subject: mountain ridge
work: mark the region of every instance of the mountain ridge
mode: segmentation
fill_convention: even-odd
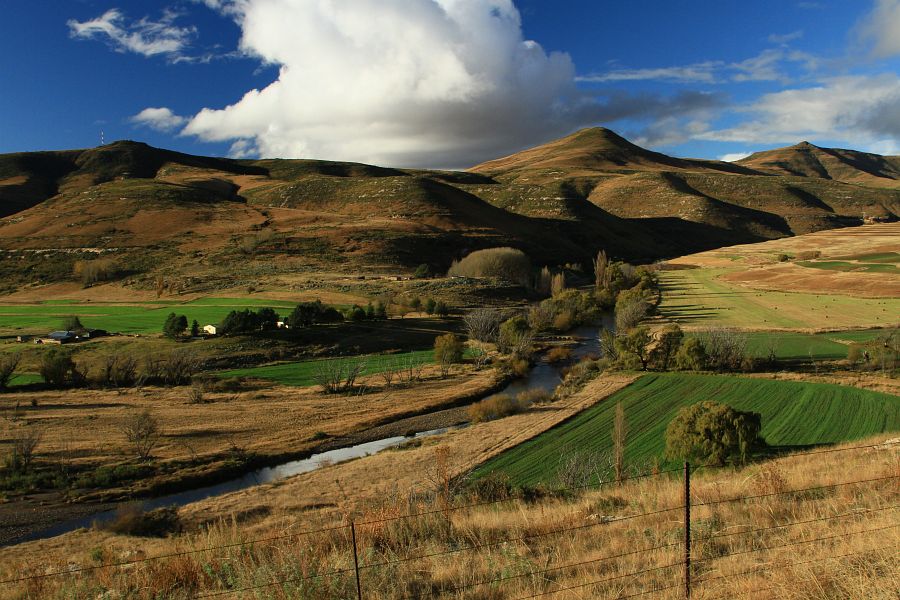
[[[142,286],[164,271],[183,278],[224,278],[239,273],[248,279],[300,271],[358,272],[362,269],[407,270],[425,262],[438,272],[469,251],[506,244],[524,249],[537,264],[589,263],[599,248],[628,261],[648,261],[734,244],[747,243],[861,223],[867,218],[892,221],[900,216],[900,183],[893,178],[894,158],[801,145],[751,156],[739,164],[673,157],[641,148],[608,129],[593,128],[459,172],[388,168],[364,164],[300,159],[239,160],[191,155],[153,147],[140,142],[122,141],[91,149],[0,155],[0,252],[0,274],[20,283],[57,281],[71,276],[72,263],[84,247],[115,255]],[[37,261],[32,254],[51,250],[52,260]]]

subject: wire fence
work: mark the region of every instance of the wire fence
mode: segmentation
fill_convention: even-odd
[[[500,547],[544,541],[550,538],[675,513],[684,515],[678,524],[685,539],[660,544],[646,545],[623,552],[536,569],[529,569],[454,585],[439,585],[425,591],[398,597],[404,599],[453,597],[486,586],[496,588],[513,581],[531,578],[549,587],[519,599],[546,597],[570,591],[591,589],[616,582],[640,583],[641,577],[660,571],[679,570],[676,583],[633,590],[620,589],[615,598],[629,598],[661,593],[681,587],[688,598],[693,590],[728,577],[737,577],[867,553],[884,551],[895,547],[890,545],[837,556],[833,555],[789,563],[771,564],[744,571],[692,579],[692,571],[727,558],[824,543],[856,536],[870,536],[900,527],[900,521],[881,526],[775,544],[758,544],[748,548],[708,555],[703,551],[707,543],[742,536],[758,537],[781,530],[828,521],[834,522],[896,511],[900,504],[857,509],[805,519],[795,519],[760,527],[745,523],[730,525],[738,530],[691,537],[692,521],[691,508],[715,508],[723,504],[746,503],[782,496],[816,498],[815,492],[833,488],[872,485],[900,478],[898,474],[843,481],[801,488],[707,500],[697,499],[691,490],[690,475],[693,468],[686,463],[683,468],[653,471],[629,477],[632,481],[684,472],[684,502],[654,510],[586,523],[458,546],[444,550],[396,557],[388,560],[361,561],[357,529],[438,516],[449,522],[451,515],[462,511],[525,500],[522,496],[469,503],[400,515],[203,547],[139,558],[18,576],[0,581],[3,586],[60,577],[79,577],[98,570],[132,569],[141,565],[204,553],[222,556],[221,551],[239,548],[255,548],[276,542],[337,534],[347,543],[348,567],[290,577],[275,578],[256,584],[197,591],[195,598],[234,597],[255,591],[335,578],[351,579],[357,600],[366,598],[366,572],[406,563],[431,560]],[[662,564],[569,585],[557,585],[554,575],[580,570],[601,565],[632,557],[668,552],[680,549],[685,555]],[[885,443],[839,448],[831,448],[795,453],[791,457],[854,451],[888,447]],[[577,493],[603,484],[592,484],[556,490],[567,493]],[[722,465],[698,465],[698,469],[716,469]]]

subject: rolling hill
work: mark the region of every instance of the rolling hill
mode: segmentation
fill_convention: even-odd
[[[70,280],[74,261],[104,255],[114,257],[127,284],[147,288],[159,276],[179,280],[185,290],[201,281],[250,281],[299,272],[402,272],[424,262],[441,271],[455,258],[484,247],[511,245],[527,251],[537,264],[586,263],[600,247],[617,257],[642,261],[862,223],[864,216],[893,221],[900,213],[900,159],[802,145],[755,155],[739,163],[675,158],[638,147],[608,129],[594,128],[460,172],[397,169],[315,160],[235,160],[193,156],[124,140],[93,149],[0,155],[0,272],[10,290],[22,285]]]

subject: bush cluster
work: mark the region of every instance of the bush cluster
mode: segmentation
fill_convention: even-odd
[[[489,397],[471,405],[468,409],[468,413],[470,420],[474,423],[493,420],[524,412],[530,408],[531,404],[530,398],[524,393],[514,397],[506,394],[501,394]]]
[[[313,302],[304,302],[297,305],[292,311],[285,321],[288,326],[292,328],[300,328],[309,327],[316,324],[329,323],[337,323],[344,320],[344,315],[334,307],[323,304],[321,301],[317,300]]]
[[[531,280],[532,269],[530,260],[524,252],[510,247],[502,247],[476,251],[471,253],[460,261],[454,261],[447,274],[452,277],[456,276],[476,278],[495,278],[523,286],[528,286]]]
[[[277,326],[279,319],[279,315],[271,308],[262,308],[255,311],[248,309],[231,311],[223,320],[219,325],[218,332],[224,335],[232,335],[274,330]]]
[[[676,416],[669,424],[666,431],[666,457],[672,460],[687,460],[724,465],[728,459],[745,462],[751,450],[765,443],[758,437],[761,430],[761,414],[753,412],[743,412],[726,405],[712,401],[704,401],[682,408]]]

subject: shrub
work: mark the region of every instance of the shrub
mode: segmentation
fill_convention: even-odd
[[[429,278],[431,275],[431,268],[427,263],[423,263],[418,266],[412,276],[415,279],[420,279]]]
[[[573,328],[574,324],[575,318],[572,312],[568,310],[566,310],[556,315],[553,321],[553,329],[560,333],[564,333]]]
[[[706,367],[707,361],[707,357],[705,349],[702,343],[698,338],[690,337],[683,341],[675,355],[674,360],[675,367],[679,370],[686,371],[703,371]]]
[[[443,301],[438,301],[434,308],[434,314],[440,317],[445,317],[449,315],[449,308],[447,304]]]
[[[571,359],[572,355],[571,349],[561,346],[555,346],[549,350],[546,355],[546,360],[551,363],[563,362]]]
[[[174,339],[178,338],[187,330],[188,324],[186,316],[182,315],[177,315],[173,312],[168,315],[162,329],[163,334],[167,337]]]
[[[513,355],[519,357],[527,357],[531,355],[532,351],[533,334],[529,327],[528,322],[521,316],[515,316],[501,324],[498,339],[498,348],[500,352]]]
[[[325,394],[333,394],[351,391],[358,377],[365,371],[366,364],[363,358],[355,361],[339,360],[326,360],[318,361],[314,371],[313,378]]]
[[[7,467],[14,472],[27,472],[31,465],[38,446],[42,438],[42,430],[35,425],[21,424],[13,427],[9,439],[11,447],[11,451],[7,461]]]
[[[662,370],[669,370],[674,364],[676,355],[681,346],[685,334],[677,324],[671,324],[664,327],[660,334],[656,345],[651,352],[650,357],[651,362],[654,368]]]
[[[527,320],[530,328],[536,332],[542,332],[548,330],[553,324],[555,315],[554,310],[546,301],[529,309]]]
[[[223,320],[219,326],[219,332],[224,335],[230,335],[251,333],[266,330],[272,330],[276,328],[279,317],[277,313],[271,308],[263,308],[256,311],[246,309],[238,311],[231,311]]]
[[[522,379],[528,375],[531,365],[527,359],[523,358],[513,358],[508,361],[507,365],[510,373],[514,376]]]
[[[434,354],[435,362],[440,366],[441,376],[446,376],[449,372],[453,364],[457,364],[462,362],[464,348],[463,343],[454,333],[450,333],[436,337],[434,346]]]
[[[112,280],[118,275],[119,271],[116,261],[111,258],[97,258],[97,259],[86,261],[76,261],[73,266],[73,270],[75,277],[79,279],[84,287],[89,287],[95,283],[102,281]]]
[[[516,395],[516,399],[521,403],[525,403],[529,405],[552,403],[553,398],[552,394],[546,390],[538,388],[533,388],[521,392]]]
[[[599,310],[592,294],[571,289],[562,291],[551,298],[543,301],[540,305],[541,312],[546,311],[546,314],[539,317],[535,315],[536,320],[544,321],[545,327],[552,324],[554,329],[563,332],[581,324],[593,321],[599,316]],[[561,319],[557,320],[560,315],[565,315]]]
[[[666,432],[666,457],[672,460],[690,460],[723,465],[729,459],[736,459],[745,462],[750,451],[760,444],[761,417],[759,413],[738,411],[729,406],[712,401],[704,401],[681,409],[668,426]]]
[[[78,331],[84,329],[79,317],[74,315],[69,316],[65,317],[61,323],[61,329],[64,331]]]
[[[550,270],[546,265],[541,270],[536,280],[535,289],[538,293],[544,296],[550,296],[552,289],[552,274]]]
[[[616,346],[620,359],[625,358],[626,362],[622,366],[632,369],[635,364],[635,359],[639,364],[641,370],[647,370],[649,359],[649,350],[648,348],[652,338],[647,327],[639,327],[632,329],[626,333],[619,334],[616,338]]]
[[[503,394],[498,394],[484,399],[470,406],[468,412],[470,420],[474,423],[493,420],[524,412],[531,406],[527,398],[521,399]]]
[[[161,436],[158,422],[148,409],[128,416],[122,426],[122,431],[127,441],[139,459],[145,461],[149,459],[153,450],[158,443]]]
[[[97,382],[101,386],[114,388],[121,387],[128,387],[134,385],[137,379],[137,360],[133,357],[116,353],[113,353],[106,356],[100,366],[100,370]]]
[[[128,503],[117,508],[115,516],[108,521],[99,524],[100,529],[121,535],[125,535],[145,537],[164,537],[170,534],[179,532],[182,528],[176,507],[167,507],[150,511],[143,511],[139,504]]]
[[[425,303],[425,310],[426,314],[430,315],[434,315],[437,303],[433,298],[428,298]]]
[[[500,472],[491,472],[485,476],[476,478],[468,481],[465,487],[465,492],[473,501],[482,502],[497,502],[516,497],[516,490],[507,474]]]
[[[17,353],[13,354],[8,354],[0,355],[0,390],[6,390],[14,375],[20,361],[20,355]]]
[[[488,343],[496,342],[502,320],[502,313],[498,310],[483,308],[479,308],[471,311],[465,314],[463,319],[468,335],[470,339]]]
[[[497,278],[516,284],[527,286],[531,278],[531,263],[527,256],[522,251],[507,247],[502,247],[477,251],[470,254],[460,261],[454,261],[448,273],[451,276],[459,276],[477,278]]]
[[[719,371],[737,371],[741,369],[746,357],[746,348],[748,340],[747,334],[736,329],[726,328],[710,328],[700,334],[707,357],[707,362],[710,367]]]
[[[422,301],[420,297],[416,296],[411,299],[409,303],[409,307],[412,311],[417,312],[422,308]]]
[[[351,321],[355,322],[359,322],[363,321],[367,318],[365,309],[357,305],[353,305],[349,310],[347,316]]]
[[[557,296],[566,290],[566,279],[564,273],[560,272],[561,273],[554,274],[551,279],[551,296]]]
[[[642,320],[648,316],[651,306],[643,290],[632,288],[618,294],[615,306],[615,310],[616,328],[618,333],[624,333],[638,325]]]
[[[304,302],[297,305],[286,319],[286,323],[292,328],[299,328],[308,327],[318,323],[326,323],[339,322],[343,320],[343,315],[338,311],[332,307],[325,305],[317,299],[315,302]]]
[[[40,365],[39,372],[42,377],[47,384],[52,387],[61,388],[81,384],[84,380],[83,374],[78,370],[70,352],[59,348],[52,348],[44,354]]]

